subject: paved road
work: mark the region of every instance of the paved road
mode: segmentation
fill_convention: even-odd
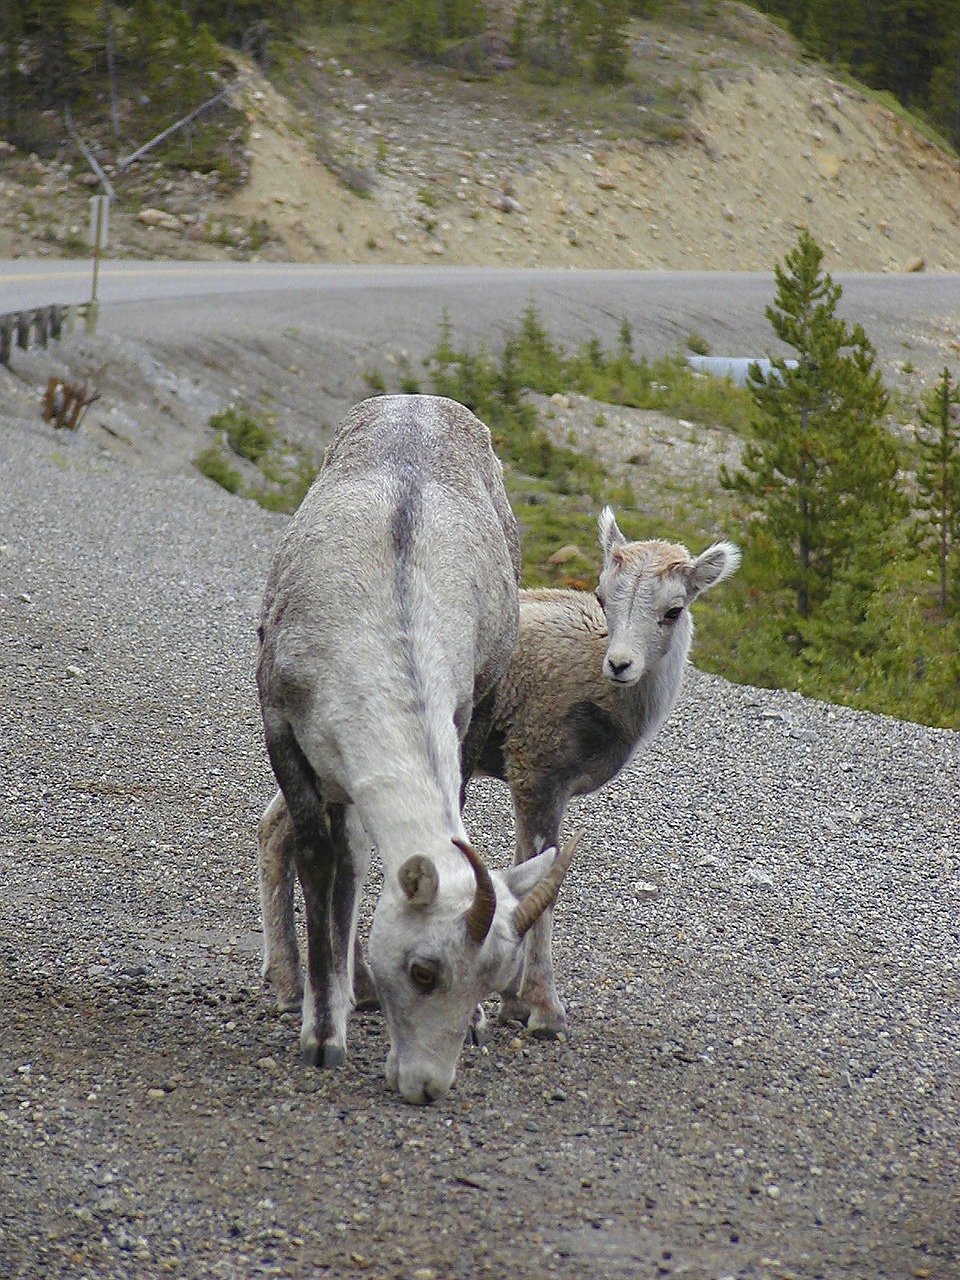
[[[315,350],[321,363],[341,352],[357,356],[402,346],[416,360],[435,346],[440,322],[446,314],[458,339],[495,344],[516,322],[531,299],[551,336],[571,348],[592,335],[613,343],[624,317],[631,323],[637,350],[650,356],[672,353],[696,331],[717,355],[762,355],[776,347],[764,310],[775,294],[772,274],[528,270],[464,267],[369,267],[285,264],[109,261],[101,265],[98,288],[104,330],[171,348],[214,333],[231,342],[285,329]],[[847,320],[861,322],[889,369],[907,361],[926,371],[938,369],[946,359],[956,359],[960,330],[960,275],[836,275],[844,290],[841,311]],[[51,302],[82,302],[90,296],[92,266],[86,261],[19,260],[0,262],[0,312]]]

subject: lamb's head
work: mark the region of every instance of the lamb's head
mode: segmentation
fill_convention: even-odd
[[[515,977],[521,963],[524,934],[555,898],[580,836],[567,843],[559,854],[553,848],[507,871],[490,873],[475,850],[465,842],[453,841],[462,852],[462,867],[421,855],[407,859],[392,882],[385,883],[372,922],[368,953],[391,1043],[386,1065],[387,1083],[412,1104],[425,1104],[445,1096],[454,1082],[459,1053],[478,1003],[493,992],[502,989]]]
[[[626,685],[633,684],[669,653],[685,658],[692,638],[692,622],[688,608],[698,595],[733,574],[740,564],[740,551],[730,542],[717,542],[693,558],[684,546],[656,540],[628,542],[619,529],[611,507],[604,508],[598,521],[604,560],[596,595],[607,619],[609,642],[602,669],[608,679]]]

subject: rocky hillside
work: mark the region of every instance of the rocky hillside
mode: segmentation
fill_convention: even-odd
[[[230,194],[197,173],[173,180],[146,159],[129,179],[120,180],[111,225],[111,253],[157,256],[241,256],[335,262],[418,262],[671,269],[768,270],[806,225],[825,249],[830,271],[960,270],[960,165],[905,124],[891,109],[799,59],[796,47],[777,27],[744,6],[726,3],[708,31],[641,22],[634,31],[630,118],[591,103],[589,119],[576,110],[577,99],[528,98],[499,78],[475,79],[450,70],[385,69],[317,46],[302,51],[303,63],[287,97],[250,65],[238,63],[236,103],[246,115],[245,183]],[[81,158],[48,164],[7,151],[0,158],[4,210],[0,232],[0,256],[79,251],[91,176]],[[677,85],[681,117],[663,117],[656,87]]]

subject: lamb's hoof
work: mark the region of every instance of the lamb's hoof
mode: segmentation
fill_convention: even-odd
[[[279,1014],[298,1012],[302,1008],[303,990],[302,985],[297,979],[283,978],[270,972],[263,974],[263,985],[266,990],[273,993],[276,1000],[276,1007]]]

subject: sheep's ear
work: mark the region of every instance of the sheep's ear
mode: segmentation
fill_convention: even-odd
[[[734,544],[727,542],[720,542],[711,546],[694,560],[689,580],[691,595],[697,595],[734,574],[741,563],[741,553]]]
[[[398,874],[399,882],[410,906],[424,910],[434,902],[438,889],[438,874],[433,861],[422,855],[414,855],[405,861],[400,868]]]
[[[619,529],[611,506],[605,506],[601,512],[598,520],[600,545],[602,549],[605,562],[609,560],[614,550],[625,544],[627,540]]]

